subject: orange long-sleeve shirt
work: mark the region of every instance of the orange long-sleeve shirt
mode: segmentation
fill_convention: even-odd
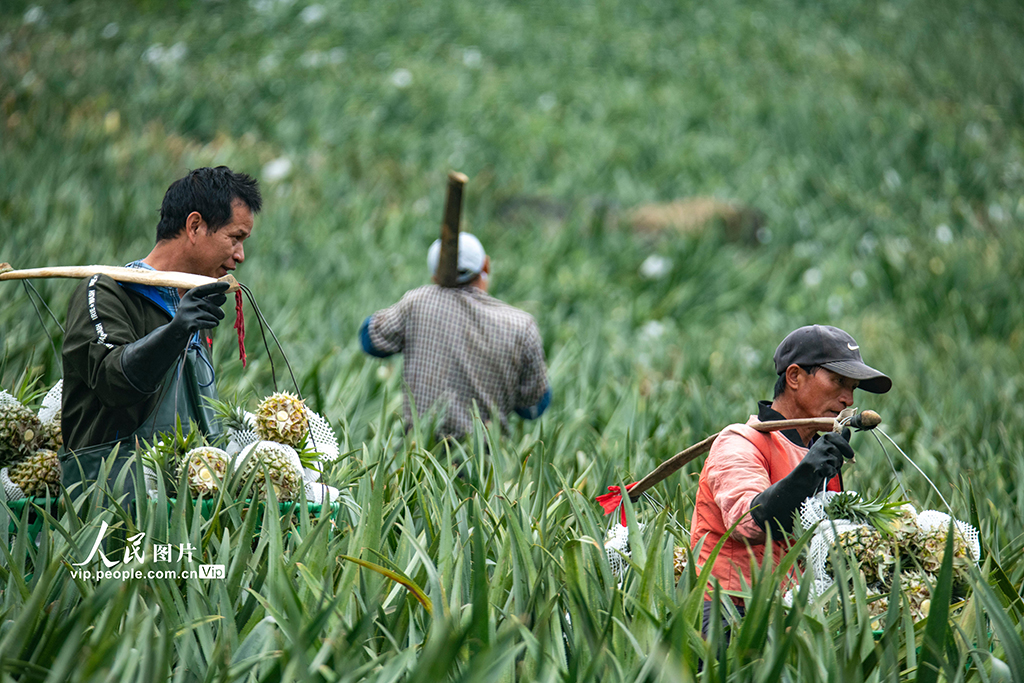
[[[787,476],[805,456],[808,449],[790,441],[782,432],[759,432],[748,426],[758,418],[752,415],[746,424],[733,424],[723,430],[715,441],[702,469],[691,527],[691,548],[704,539],[698,558],[698,565],[703,566],[716,544],[733,524],[738,522],[737,527],[726,541],[712,569],[712,574],[725,591],[737,591],[749,584],[751,560],[762,563],[765,551],[766,534],[749,514],[753,498],[770,486]],[[790,546],[783,540],[777,539],[773,541],[773,559],[777,564]],[[829,482],[829,488],[839,490],[838,478]]]

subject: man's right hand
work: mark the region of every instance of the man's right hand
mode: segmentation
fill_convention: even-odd
[[[221,308],[227,300],[226,292],[230,286],[227,282],[218,281],[198,286],[188,291],[182,296],[176,313],[171,324],[186,332],[188,337],[200,329],[208,329],[216,327],[225,316]]]
[[[798,470],[802,470],[800,477],[812,475],[816,482],[815,488],[820,487],[822,483],[831,479],[839,473],[845,460],[854,458],[854,452],[847,440],[837,433],[830,432],[824,434],[814,442],[803,459],[789,476],[796,474]]]
[[[770,524],[774,532],[791,532],[793,524],[793,516],[804,500],[820,491],[825,483],[840,472],[845,458],[853,459],[855,453],[847,440],[841,435],[830,432],[818,438],[801,461],[786,477],[767,488],[752,500],[750,510],[752,518],[764,529]]]
[[[182,297],[175,315],[169,323],[156,329],[140,339],[126,346],[121,356],[121,368],[128,380],[142,393],[152,393],[159,387],[162,379],[184,350],[193,334],[199,330],[216,327],[224,317],[224,313],[220,308],[226,301],[228,283],[219,281],[192,288]]]

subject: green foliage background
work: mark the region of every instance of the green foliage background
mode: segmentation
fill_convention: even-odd
[[[470,175],[463,227],[479,235],[494,260],[493,294],[534,314],[544,337],[555,401],[539,423],[517,424],[508,442],[520,457],[545,442],[545,466],[590,498],[611,483],[640,477],[672,454],[748,414],[772,389],[771,352],[789,330],[807,323],[835,324],[854,334],[867,361],[894,377],[894,390],[882,397],[858,393],[858,406],[880,411],[885,428],[966,519],[966,482],[979,491],[981,533],[997,555],[1015,556],[1024,530],[1024,348],[1024,80],[1024,16],[1015,2],[621,2],[614,0],[569,3],[292,1],[86,2],[3,3],[0,13],[0,259],[17,267],[128,262],[149,252],[165,187],[192,167],[225,164],[261,178],[266,203],[237,277],[253,289],[312,406],[330,419],[353,449],[372,440],[381,450],[362,459],[401,469],[384,444],[400,408],[400,362],[380,363],[361,354],[355,333],[362,319],[426,280],[424,251],[438,232],[447,169]],[[716,225],[697,235],[636,235],[625,218],[632,206],[698,195],[737,201],[763,211],[766,225],[753,242],[731,242]],[[59,377],[59,367],[21,284],[0,286],[1,383],[10,389],[25,368],[47,386]],[[242,370],[228,329],[216,349],[221,394],[272,391],[269,359],[249,314],[249,369]],[[889,488],[894,475],[876,442],[860,435],[846,484],[861,491]],[[698,461],[658,488],[657,496],[685,524],[692,509]],[[895,469],[921,507],[938,507],[938,497],[907,461],[894,454]],[[72,283],[52,279],[35,285],[61,319]],[[644,278],[639,266],[652,255],[671,262],[664,277]],[[266,164],[289,159],[290,174],[271,180]],[[276,354],[277,385],[289,387]]]

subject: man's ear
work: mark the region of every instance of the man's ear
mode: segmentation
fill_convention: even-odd
[[[193,211],[185,218],[185,233],[190,242],[194,244],[197,238],[199,230],[206,230],[206,224],[199,212]]]
[[[490,274],[490,259],[489,255],[485,255],[485,259],[483,267],[481,272],[485,273]]]
[[[796,391],[801,383],[802,375],[806,374],[804,370],[797,364],[792,364],[786,368],[785,373],[787,388],[792,391]]]

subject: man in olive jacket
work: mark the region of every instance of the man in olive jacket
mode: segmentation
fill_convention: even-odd
[[[188,290],[116,282],[107,276],[96,275],[80,282],[69,303],[63,353],[62,430],[65,450],[60,454],[65,488],[97,480],[102,459],[119,449],[108,483],[114,484],[137,442],[152,442],[156,435],[174,430],[179,419],[186,430],[193,420],[207,434],[213,428],[204,398],[216,396],[208,330],[224,318],[227,283],[215,282]],[[252,233],[255,214],[261,210],[262,200],[256,179],[223,167],[197,169],[172,184],[164,196],[155,247],[146,258],[130,263],[128,267],[189,273],[218,278],[235,269],[244,259],[243,243]]]

